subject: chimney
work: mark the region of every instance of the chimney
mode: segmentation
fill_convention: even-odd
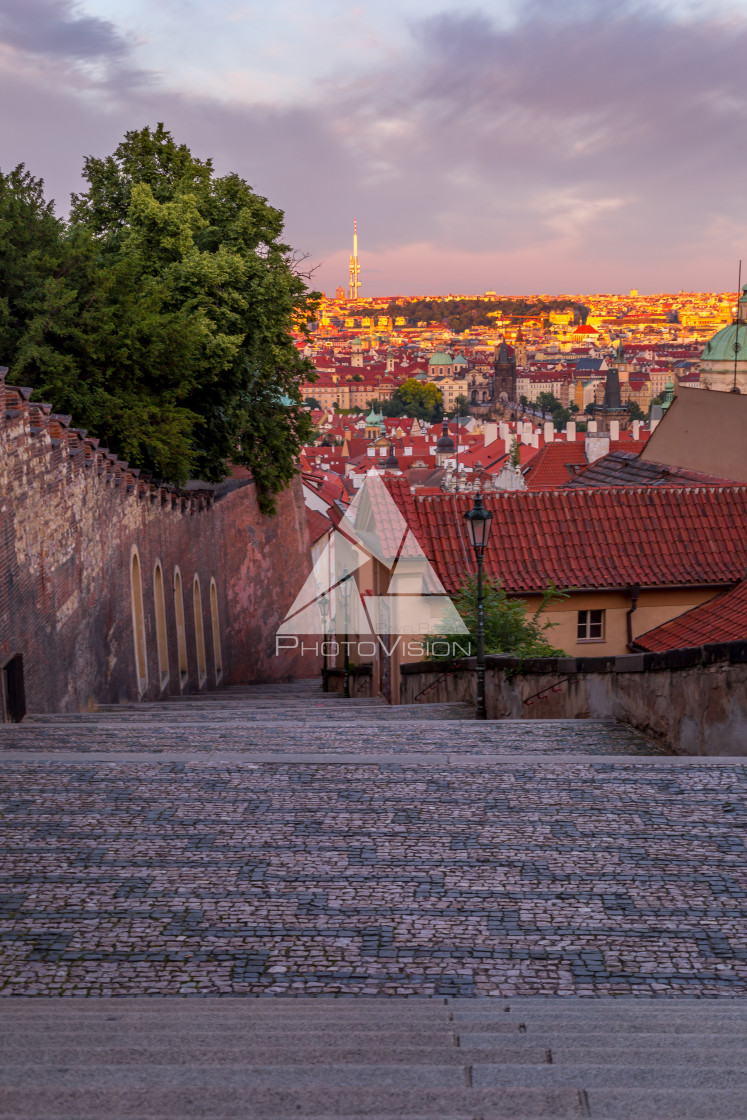
[[[495,442],[498,437],[498,425],[494,422],[486,422],[484,430],[484,446],[487,446],[492,443]]]
[[[587,423],[587,433],[596,433],[598,429],[598,425],[596,419],[590,419]]]
[[[610,420],[609,425],[609,435],[611,443],[619,441],[620,435],[620,428],[619,421],[615,420]]]
[[[609,453],[610,443],[610,432],[605,432],[587,431],[585,443],[585,454],[589,465]]]
[[[508,423],[504,422],[500,422],[498,426],[498,438],[502,439],[505,443],[510,437],[510,429]]]
[[[531,440],[531,446],[535,448],[539,448],[539,430],[532,433]]]
[[[575,421],[569,421],[566,426],[566,438],[567,442],[571,443],[575,443],[576,437],[576,425]]]
[[[631,425],[632,429],[632,439],[636,441],[640,439],[640,420],[634,420]]]
[[[552,421],[546,421],[544,424],[544,441],[546,444],[554,442],[554,425]]]

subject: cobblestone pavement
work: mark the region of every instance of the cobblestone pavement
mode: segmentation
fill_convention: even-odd
[[[454,706],[414,725],[409,711],[323,697],[306,686],[233,691],[217,699],[109,710],[78,717],[37,717],[24,726],[0,729],[0,790],[3,827],[0,851],[0,995],[308,995],[533,996],[537,995],[740,996],[747,990],[747,897],[745,769],[741,760],[678,761],[646,754],[651,748],[624,727],[599,723],[469,723]],[[303,760],[268,760],[257,752],[302,751]],[[359,763],[329,761],[341,749],[362,754]],[[82,747],[97,750],[96,759],[70,753]],[[463,748],[470,763],[453,760]]]

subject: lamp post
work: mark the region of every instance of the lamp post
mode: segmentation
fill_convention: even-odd
[[[473,508],[467,511],[464,516],[466,521],[471,545],[474,551],[477,564],[477,694],[476,719],[487,719],[485,699],[485,652],[484,629],[483,576],[483,559],[492,526],[493,514],[483,507],[482,495],[478,493],[474,497]]]
[[[342,597],[344,609],[345,627],[344,660],[343,693],[345,698],[349,698],[350,694],[349,681],[349,640],[348,629],[349,623],[348,612],[348,608],[350,597],[352,591],[351,580],[351,576],[346,567],[344,567],[339,587],[339,591]]]
[[[322,592],[319,601],[319,607],[322,620],[323,634],[322,652],[323,656],[323,666],[322,670],[323,684],[323,692],[328,692],[328,686],[327,642],[328,634],[329,602],[326,592]]]

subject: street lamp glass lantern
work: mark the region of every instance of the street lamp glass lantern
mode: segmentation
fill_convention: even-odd
[[[338,589],[343,601],[344,605],[347,606],[352,592],[352,578],[346,567],[343,570],[339,584]]]
[[[466,522],[472,548],[478,556],[482,556],[488,543],[493,521],[493,513],[483,507],[482,496],[476,493],[473,508],[467,511],[464,516]]]

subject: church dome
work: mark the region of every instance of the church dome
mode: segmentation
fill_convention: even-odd
[[[738,303],[736,321],[720,330],[707,342],[701,358],[700,381],[701,387],[725,390],[736,389],[742,392],[747,391],[747,284]]]
[[[452,365],[452,360],[451,356],[443,352],[438,352],[433,354],[429,360],[429,367],[434,366],[448,366]]]
[[[737,361],[747,361],[747,323],[741,322],[724,327],[711,338],[706,345],[702,357],[702,361],[735,361],[735,341],[739,347],[736,355]]]

